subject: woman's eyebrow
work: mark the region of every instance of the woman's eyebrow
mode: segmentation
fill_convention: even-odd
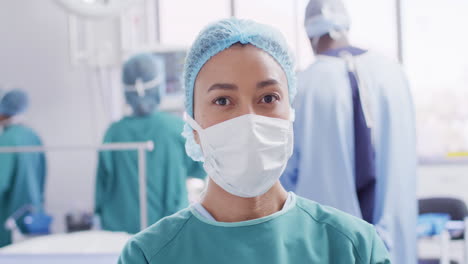
[[[238,89],[237,85],[228,83],[215,83],[217,84],[213,84],[208,90],[208,92],[215,90],[238,90]]]
[[[273,79],[267,79],[269,80],[265,80],[257,83],[256,87],[258,88],[256,89],[262,89],[268,86],[273,85],[277,85],[280,83],[277,80]]]

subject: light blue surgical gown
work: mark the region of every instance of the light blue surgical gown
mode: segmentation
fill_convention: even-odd
[[[389,264],[388,252],[372,225],[335,209],[323,206],[292,194],[290,205],[285,209],[266,217],[247,221],[228,223],[210,220],[199,214],[195,208],[190,207],[162,220],[133,237],[127,244],[120,256],[119,263],[124,264],[178,264],[193,263],[216,264],[263,263],[276,264],[319,263],[340,264],[344,263],[375,264]]]
[[[325,205],[331,206],[358,217],[362,217],[356,191],[354,155],[353,104],[347,68],[343,59],[329,56],[318,56],[316,62],[298,76],[298,94],[295,101],[296,119],[294,126],[295,140],[294,153],[281,180],[287,190],[293,190],[299,195]],[[392,263],[411,264],[416,263],[416,222],[417,218],[416,195],[416,165],[415,124],[412,98],[407,80],[400,66],[373,52],[367,52],[354,58],[358,76],[367,89],[367,102],[373,118],[372,134],[375,153],[376,179],[375,204],[373,221],[390,251]]]
[[[19,209],[27,205],[31,205],[38,210],[43,210],[44,189],[46,174],[46,166],[45,155],[42,153],[0,153],[0,247],[7,245],[11,243],[11,233],[5,229],[5,220]],[[38,146],[42,145],[41,141],[37,134],[31,129],[23,125],[17,124],[13,124],[5,127],[0,135],[0,147],[31,146]]]
[[[148,223],[152,224],[164,217],[172,214],[188,206],[188,201],[186,183],[187,177],[194,177],[203,179],[206,175],[201,163],[195,162],[186,155],[184,146],[185,140],[181,134],[183,129],[183,121],[178,117],[162,112],[156,112],[146,116],[130,116],[112,124],[105,134],[104,143],[128,142],[140,142],[153,141],[155,147],[153,151],[147,153],[147,189]],[[137,233],[140,229],[140,220],[137,151],[107,151],[99,153],[99,162],[97,172],[95,200],[95,211],[100,216],[103,229],[113,231],[124,231],[130,233]]]

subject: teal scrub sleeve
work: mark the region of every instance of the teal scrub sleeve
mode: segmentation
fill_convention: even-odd
[[[119,258],[118,263],[119,264],[149,264],[142,250],[132,238],[126,245]]]
[[[382,240],[377,233],[377,232],[374,231],[371,256],[370,263],[371,264],[390,264],[389,254]]]

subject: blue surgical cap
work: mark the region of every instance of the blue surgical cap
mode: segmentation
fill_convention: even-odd
[[[193,117],[193,104],[194,86],[197,75],[203,66],[210,58],[237,43],[254,45],[266,52],[275,59],[284,71],[288,81],[289,97],[290,102],[293,102],[296,92],[295,67],[292,54],[289,49],[285,39],[280,32],[272,27],[249,20],[244,20],[233,18],[224,19],[209,25],[201,31],[189,51],[187,56],[184,70],[185,106],[187,114]],[[203,156],[200,146],[195,142],[192,129],[185,123],[183,135],[186,137],[186,150],[188,155],[193,159],[197,161],[203,161]]]
[[[0,115],[9,116],[9,117],[14,116],[20,114],[25,111],[26,111],[29,105],[29,99],[27,95],[24,91],[18,89],[14,89],[6,93],[2,96],[0,94]]]
[[[152,54],[145,53],[133,56],[123,65],[122,79],[125,89],[125,97],[127,102],[132,108],[135,115],[140,116],[151,114],[156,109],[160,102],[161,98],[161,91],[164,91],[165,83],[165,72],[163,59]]]
[[[310,0],[308,4],[306,9],[304,27],[305,25],[306,32],[309,38],[319,37],[333,31],[341,32],[348,31],[350,26],[350,19],[343,2],[340,0]]]

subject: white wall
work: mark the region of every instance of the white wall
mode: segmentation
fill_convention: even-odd
[[[72,67],[69,63],[68,48],[67,15],[50,0],[2,0],[0,6],[0,85],[10,84],[19,86],[29,93],[31,100],[30,110],[25,116],[25,123],[37,130],[46,145],[71,145],[96,144],[100,142],[103,132],[109,121],[105,117],[98,92],[94,89],[93,81],[83,68]],[[54,230],[63,230],[62,214],[72,207],[82,207],[91,210],[93,205],[94,175],[96,156],[93,152],[76,153],[66,152],[48,153],[48,179],[46,188],[46,209],[55,216]]]
[[[418,189],[418,197],[430,197],[434,196],[441,197],[453,197],[463,199],[468,205],[468,164],[441,164],[435,165],[420,165],[418,171],[419,178]]]

